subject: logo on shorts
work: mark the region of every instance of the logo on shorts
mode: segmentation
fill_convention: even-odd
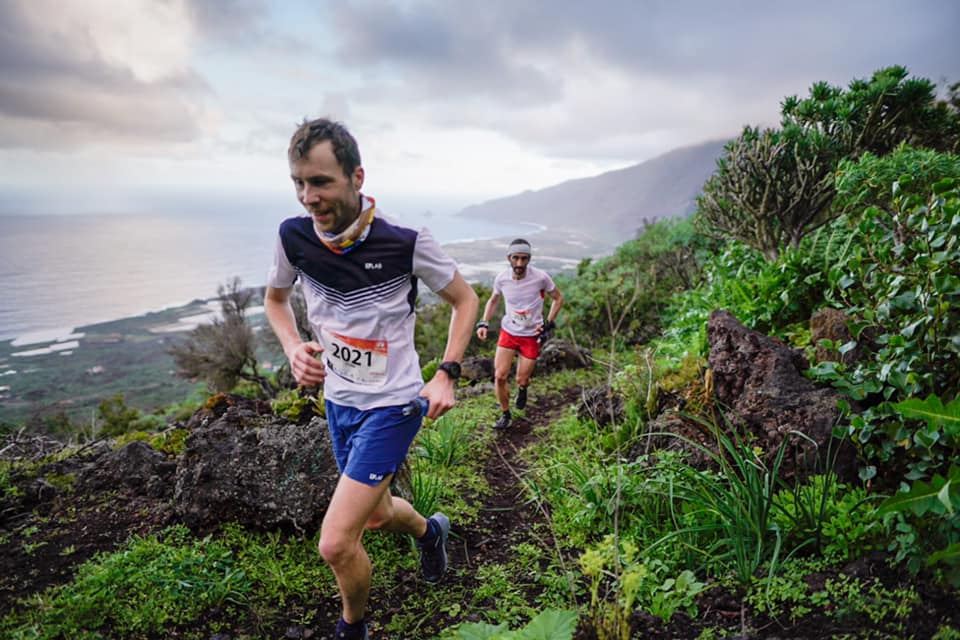
[[[383,479],[384,478],[384,474],[369,473],[369,480],[375,481],[379,481]]]

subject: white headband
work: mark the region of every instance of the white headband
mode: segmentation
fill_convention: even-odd
[[[511,244],[508,250],[508,256],[518,253],[524,253],[522,254],[532,255],[531,247],[528,243],[520,242],[515,243]]]

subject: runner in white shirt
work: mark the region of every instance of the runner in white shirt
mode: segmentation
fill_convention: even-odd
[[[477,335],[482,341],[487,338],[490,319],[496,311],[501,297],[504,298],[506,312],[502,319],[495,359],[495,390],[502,414],[492,428],[505,430],[510,426],[512,418],[509,401],[509,377],[515,355],[519,351],[517,374],[518,393],[515,407],[523,411],[527,402],[527,389],[542,345],[550,336],[563,303],[563,296],[547,273],[530,265],[532,250],[528,241],[516,238],[509,246],[507,256],[510,267],[495,278],[492,293],[485,306],[482,318],[477,324]],[[548,294],[552,300],[546,322],[542,314],[544,298]]]
[[[333,637],[339,640],[367,640],[366,610],[371,578],[371,563],[361,541],[365,529],[384,529],[413,535],[420,549],[421,571],[426,582],[439,582],[447,568],[446,541],[450,526],[448,518],[439,512],[425,520],[407,501],[391,495],[389,485],[421,424],[422,414],[403,411],[416,395],[428,400],[428,417],[437,418],[453,406],[455,384],[478,306],[477,296],[426,230],[414,231],[386,220],[372,198],[359,193],[365,178],[356,141],[341,123],[320,119],[302,123],[291,139],[288,157],[296,194],[308,215],[289,219],[281,223],[264,302],[266,316],[284,349],[296,381],[307,386],[323,383],[327,415],[335,456],[341,475],[322,522],[319,551],[335,575],[342,599],[342,613]],[[422,281],[453,307],[444,359],[436,375],[424,387],[413,339],[418,282]],[[289,299],[295,281],[300,280],[315,341],[301,340]]]

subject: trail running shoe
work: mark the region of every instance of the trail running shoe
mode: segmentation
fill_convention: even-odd
[[[439,526],[439,535],[430,543],[423,545],[419,542],[421,571],[424,580],[432,584],[438,583],[443,577],[446,571],[448,562],[447,560],[446,543],[450,528],[449,518],[441,512],[437,512],[428,519],[433,521]]]
[[[504,430],[509,428],[511,424],[511,415],[509,411],[505,411],[493,426],[493,429],[500,430]]]
[[[347,629],[344,625],[342,618],[338,623],[334,636],[335,640],[342,640],[346,639],[353,640],[369,640],[367,625],[365,621],[364,621],[362,629],[362,635],[348,635]]]
[[[525,409],[527,402],[527,387],[519,387],[515,405],[518,410],[522,410]]]

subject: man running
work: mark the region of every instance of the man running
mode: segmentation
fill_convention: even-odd
[[[362,194],[364,171],[355,139],[342,124],[324,119],[303,122],[292,136],[287,156],[297,196],[308,215],[287,219],[280,226],[264,301],[266,315],[283,348],[296,381],[306,386],[322,383],[333,450],[341,475],[322,522],[319,551],[334,572],[342,600],[342,614],[333,637],[348,640],[368,638],[365,618],[371,579],[371,562],[361,542],[365,529],[383,529],[413,535],[419,547],[422,576],[429,583],[439,582],[448,566],[445,546],[450,524],[442,512],[425,519],[406,501],[390,494],[389,486],[421,424],[421,414],[405,415],[404,408],[418,395],[429,401],[428,417],[438,418],[455,404],[454,387],[479,303],[475,293],[426,229],[418,231],[394,224],[382,215],[373,198]],[[444,360],[435,376],[424,387],[414,344],[415,304],[419,280],[453,306]],[[304,342],[298,333],[290,299],[293,285],[299,278],[315,340]]]
[[[476,325],[478,338],[487,339],[490,319],[496,310],[502,295],[504,299],[506,311],[502,319],[495,359],[495,392],[503,413],[492,428],[507,429],[511,423],[508,380],[516,352],[520,353],[517,371],[518,394],[515,407],[520,410],[525,408],[527,400],[527,388],[543,343],[550,335],[555,326],[555,320],[563,303],[563,296],[547,273],[529,264],[532,254],[530,242],[518,238],[510,243],[507,256],[510,267],[495,278],[492,293],[485,306],[482,318]],[[552,299],[546,322],[542,315],[544,297],[547,293]]]

